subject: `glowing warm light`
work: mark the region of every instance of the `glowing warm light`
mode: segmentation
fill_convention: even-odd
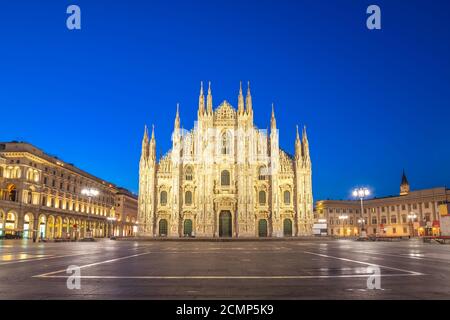
[[[338,217],[340,218],[339,219],[343,220],[348,219],[348,216],[346,215],[342,215]]]
[[[418,216],[414,213],[410,213],[408,216],[409,219],[412,220],[416,219],[417,217]]]
[[[318,219],[318,222],[321,223],[325,223],[328,221],[325,219]]]
[[[86,188],[81,190],[81,194],[89,197],[95,197],[99,195],[99,191],[95,189],[91,188]]]

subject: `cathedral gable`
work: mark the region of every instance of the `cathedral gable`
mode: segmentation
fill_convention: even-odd
[[[214,114],[214,125],[217,126],[235,126],[237,117],[235,109],[225,100],[215,111]]]

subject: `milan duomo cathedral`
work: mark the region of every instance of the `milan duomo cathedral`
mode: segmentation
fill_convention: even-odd
[[[290,155],[279,147],[279,137],[273,105],[272,110],[270,132],[258,129],[253,123],[254,110],[249,86],[245,98],[241,87],[238,95],[237,110],[225,100],[214,109],[210,83],[205,103],[205,95],[201,84],[198,106],[198,119],[191,131],[181,130],[178,106],[175,119],[172,140],[172,149],[157,161],[155,133],[153,128],[150,138],[146,127],[143,138],[139,177],[139,235],[146,237],[186,237],[287,237],[311,235],[313,218],[312,174],[308,140],[305,127],[301,139],[297,128],[295,144],[295,156]]]

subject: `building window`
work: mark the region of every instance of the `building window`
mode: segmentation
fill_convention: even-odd
[[[193,179],[193,172],[192,167],[188,166],[186,169],[185,176],[185,180],[192,181]]]
[[[391,206],[391,211],[395,211],[395,206]]]
[[[291,201],[291,196],[290,191],[284,191],[284,202],[286,205],[290,205]]]
[[[391,217],[391,224],[396,224],[397,222],[397,217],[398,216],[394,215],[392,216]]]
[[[408,233],[408,229],[405,227],[403,227],[403,232],[404,234]]]
[[[226,170],[223,170],[221,173],[221,185],[224,186],[230,186],[230,172]]]
[[[396,234],[396,228],[394,228],[396,227],[392,228],[392,233],[395,234]]]
[[[259,191],[259,204],[262,205],[266,204],[266,192],[264,191]]]
[[[191,205],[192,203],[192,192],[190,191],[186,191],[185,196],[185,204],[187,205]]]
[[[160,204],[162,205],[166,205],[167,203],[167,193],[166,191],[162,191],[160,194]]]
[[[377,224],[377,218],[376,217],[372,217],[372,224],[375,225]]]
[[[406,215],[402,215],[402,223],[407,223],[407,216]]]
[[[382,216],[381,219],[381,224],[387,224],[387,220],[386,216]]]
[[[406,210],[406,206],[404,205],[402,205],[402,210]]]
[[[262,165],[259,169],[259,180],[267,180],[267,167],[263,166]]]
[[[424,205],[424,206],[427,210],[429,207],[429,202],[425,202]]]
[[[413,204],[413,209],[417,209],[417,204]]]

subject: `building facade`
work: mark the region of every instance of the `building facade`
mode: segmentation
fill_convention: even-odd
[[[137,235],[137,226],[138,196],[123,188],[119,188],[115,196],[116,212],[115,211],[117,223],[113,232],[115,236],[125,237]]]
[[[403,174],[400,187],[400,195],[364,200],[363,216],[361,213],[360,200],[321,200],[316,202],[314,216],[316,222],[327,222],[328,235],[339,236],[358,236],[363,222],[368,235],[377,236],[431,236],[440,234],[440,212],[441,206],[446,206],[450,199],[450,190],[445,187],[411,191],[406,175]]]
[[[146,128],[143,138],[139,177],[139,234],[143,236],[165,236],[178,237],[187,236],[210,237],[267,237],[300,236],[312,234],[313,212],[313,203],[309,144],[305,128],[301,139],[297,130],[294,156],[290,155],[279,147],[279,135],[274,111],[272,106],[270,131],[257,129],[253,121],[253,112],[252,98],[249,86],[245,99],[240,86],[236,110],[225,100],[217,108],[213,108],[213,100],[210,84],[206,98],[201,84],[196,123],[191,131],[181,130],[178,106],[175,118],[172,139],[172,149],[157,161],[156,156],[156,142],[154,130],[149,138]]]
[[[102,237],[112,235],[114,230],[119,230],[122,223],[116,216],[116,210],[115,206],[116,198],[121,193],[119,188],[53,156],[47,154],[31,144],[20,142],[0,143],[0,236],[11,235],[21,235],[26,238],[64,239],[68,238],[77,239],[87,236],[87,231],[95,237]],[[99,195],[90,197],[82,194],[82,189],[96,189]],[[125,221],[130,219],[130,225],[133,214],[128,211]],[[137,209],[133,215],[136,217]]]

